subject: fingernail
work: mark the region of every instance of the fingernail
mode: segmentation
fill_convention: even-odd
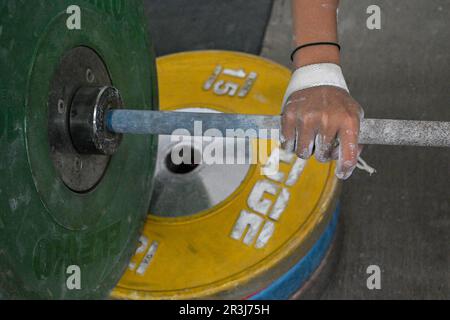
[[[335,173],[336,177],[340,180],[344,180],[344,174],[345,173],[336,171]]]
[[[295,140],[293,139],[291,140],[289,140],[285,141],[284,146],[284,150],[288,151],[289,152],[294,152],[295,150]]]
[[[299,157],[304,160],[308,160],[310,157],[311,156],[308,149],[306,148],[304,149],[300,152]]]
[[[352,175],[355,169],[355,167],[353,167],[353,168],[347,171],[344,175],[343,180],[345,180],[349,179]]]
[[[314,141],[311,141],[307,148],[302,149],[300,152],[299,157],[304,160],[308,160],[312,155],[314,146]]]
[[[356,166],[351,167],[345,170],[340,169],[339,166],[338,166],[335,173],[337,178],[341,180],[346,180],[350,178],[354,171],[356,167]]]

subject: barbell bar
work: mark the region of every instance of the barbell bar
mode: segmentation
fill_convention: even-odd
[[[106,117],[106,128],[112,132],[123,134],[136,134],[175,135],[206,136],[216,136],[219,132],[223,136],[232,136],[236,133],[244,131],[246,138],[258,138],[270,137],[272,129],[279,132],[281,125],[281,116],[212,113],[171,112],[127,110],[110,110]],[[450,147],[450,122],[379,119],[364,119],[361,124],[359,143],[366,145],[402,145],[432,147]],[[201,128],[197,125],[196,123],[201,124]]]
[[[201,136],[237,138],[281,139],[281,116],[192,112],[180,112],[145,110],[133,110],[125,109],[118,89],[109,86],[80,88],[75,95],[71,106],[69,123],[72,141],[79,154],[93,154],[114,155],[119,148],[123,134],[171,135],[196,137]],[[384,119],[363,119],[360,128],[359,143],[366,145],[400,145],[434,147],[450,147],[450,122],[400,120]]]

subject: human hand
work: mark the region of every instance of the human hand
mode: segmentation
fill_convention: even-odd
[[[313,153],[319,162],[326,162],[337,159],[336,176],[340,179],[345,180],[349,178],[356,167],[362,148],[358,144],[360,122],[364,117],[364,112],[360,105],[352,98],[348,92],[340,88],[332,86],[319,86],[296,91],[289,97],[284,107],[282,118],[282,133],[283,139],[282,147],[289,151],[293,151],[302,159],[309,159]]]

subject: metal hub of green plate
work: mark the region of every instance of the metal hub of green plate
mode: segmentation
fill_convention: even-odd
[[[104,171],[92,189],[81,192],[69,188],[62,178],[52,159],[48,125],[49,113],[57,110],[49,98],[51,84],[65,54],[78,47],[86,47],[102,60],[107,69],[112,85],[121,91],[124,104],[131,107],[151,109],[158,105],[156,73],[152,51],[146,32],[142,1],[117,0],[101,1],[10,1],[0,2],[0,151],[0,298],[80,299],[105,297],[118,281],[135,249],[141,228],[146,215],[151,193],[157,142],[155,138],[148,136],[125,137],[117,154],[110,158]],[[68,18],[67,8],[72,5],[80,6],[81,30],[69,30],[66,23]]]

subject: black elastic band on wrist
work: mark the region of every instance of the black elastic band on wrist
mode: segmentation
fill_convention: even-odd
[[[314,46],[325,45],[329,45],[336,46],[339,50],[339,51],[341,50],[341,46],[337,43],[333,42],[316,42],[312,43],[309,43],[301,45],[294,49],[291,55],[291,60],[293,63],[295,54],[300,50],[307,47]]]

